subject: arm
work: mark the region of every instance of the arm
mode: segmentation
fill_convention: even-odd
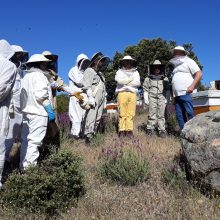
[[[49,91],[48,91],[50,84],[49,86],[49,81],[47,79],[43,74],[43,73],[36,72],[33,82],[32,86],[34,87],[34,95],[36,99],[40,104],[45,105],[50,104],[49,97]]]
[[[120,70],[119,69],[116,73],[115,80],[118,84],[125,85],[126,85],[132,81],[134,79],[132,77],[130,78],[125,75],[127,74],[122,74],[124,73]]]
[[[140,86],[140,76],[138,72],[136,71],[134,74],[132,79],[134,79],[132,81],[127,84],[130,86],[136,87]]]
[[[146,77],[143,84],[143,88],[144,92],[148,92],[149,88],[149,79],[150,78]]]
[[[89,68],[85,70],[84,75],[82,81],[82,82],[83,89],[87,89],[85,90],[91,89],[92,85],[95,72],[93,69]]]
[[[78,72],[78,68],[77,67],[73,67],[69,72],[68,77],[69,75],[69,80],[73,82],[73,83],[79,85],[80,87],[82,82],[83,76],[83,74]]]
[[[186,92],[188,93],[192,93],[195,88],[196,88],[202,77],[202,73],[200,69],[199,71],[198,71],[194,74],[195,76],[193,81],[191,85],[188,87]]]
[[[149,92],[149,79],[150,78],[146,77],[143,84],[144,97],[144,101],[146,105],[149,105],[148,90]]]
[[[0,89],[0,102],[4,101],[4,100],[9,94],[13,87],[15,80],[17,71],[15,65],[8,61],[3,64],[1,68],[2,68],[1,72]]]

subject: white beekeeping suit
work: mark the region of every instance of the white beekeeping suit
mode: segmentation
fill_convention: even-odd
[[[75,137],[79,137],[79,134],[81,130],[81,125],[83,117],[85,113],[85,110],[80,107],[79,101],[76,97],[72,96],[70,97],[69,106],[69,116],[72,124],[70,133]],[[83,72],[80,68],[80,61],[81,63],[83,59],[87,59],[88,61],[88,57],[84,54],[79,54],[76,61],[76,65],[72,68],[70,70],[68,75],[69,77],[69,87],[73,89],[75,92],[79,91],[83,91],[81,89],[82,86]]]
[[[0,40],[0,188],[1,186],[1,181],[2,175],[5,159],[5,142],[4,144],[8,131],[9,108],[11,97],[11,92],[15,81],[16,73],[16,66],[10,61],[9,60],[14,54],[14,52],[8,42],[4,40]]]
[[[6,161],[10,161],[9,155],[14,142],[20,142],[21,127],[22,121],[22,114],[20,106],[20,102],[21,84],[21,80],[23,79],[25,72],[21,67],[22,62],[23,62],[24,56],[28,55],[28,53],[23,50],[20,46],[15,45],[11,45],[11,47],[14,51],[16,57],[16,54],[20,54],[20,60],[15,60],[15,63],[17,67],[17,73],[15,82],[12,91],[12,96],[10,108],[13,112],[11,112],[9,119],[9,129],[7,137],[5,142],[6,152]]]
[[[20,170],[26,169],[29,165],[36,165],[39,155],[39,151],[38,149],[41,145],[46,133],[48,121],[55,121],[55,114],[53,110],[52,103],[52,98],[50,82],[49,81],[51,76],[47,70],[47,63],[51,61],[46,58],[41,54],[32,55],[26,64],[30,69],[25,72],[27,72],[22,81],[21,102],[21,109],[23,113],[23,122],[21,136],[22,141],[21,146],[21,151]]]

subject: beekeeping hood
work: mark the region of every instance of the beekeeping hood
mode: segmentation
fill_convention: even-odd
[[[160,80],[164,78],[165,76],[165,65],[162,64],[159,60],[155,60],[152,65],[151,63],[149,66],[149,76],[150,78]],[[160,71],[161,72],[157,75],[155,72],[155,69],[159,69]]]
[[[29,55],[27,51],[23,50],[24,49],[20,46],[16,45],[11,45],[12,50],[13,49],[15,53],[11,59],[11,61],[14,63],[18,63],[16,62],[22,63],[27,62],[28,58],[29,60]]]
[[[56,73],[58,73],[58,55],[53,54],[49,51],[45,51],[41,54],[43,55],[52,62],[48,63],[48,68],[55,72]]]
[[[0,39],[0,58],[5,58],[9,60],[14,54],[15,53],[13,49],[12,50],[11,46],[6,40],[2,39],[1,41]]]

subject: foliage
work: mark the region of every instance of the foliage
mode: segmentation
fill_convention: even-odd
[[[100,161],[98,169],[100,176],[104,179],[111,180],[112,182],[116,182],[123,185],[134,185],[138,183],[146,181],[148,178],[150,173],[149,170],[149,164],[147,158],[142,156],[139,140],[138,142],[133,141],[133,147],[126,147],[126,145],[122,145],[124,143],[106,148],[103,148],[100,157]]]
[[[184,168],[182,159],[182,154],[178,154],[180,155],[175,156],[171,164],[168,164],[164,170],[162,172],[162,180],[165,184],[170,186],[174,189],[178,189],[185,190],[186,187],[187,189],[187,185],[188,185],[186,173]]]
[[[113,114],[108,114],[106,113],[102,115],[101,121],[99,127],[98,131],[99,130],[102,133],[111,133],[116,132],[117,134],[118,126],[118,117],[117,113]]]
[[[68,112],[69,108],[69,96],[65,94],[61,94],[57,96],[56,95],[57,105],[57,112],[59,113],[63,113]]]
[[[91,146],[97,147],[103,145],[104,141],[105,141],[104,136],[104,134],[99,132],[97,132],[93,137],[91,141]]]
[[[18,173],[13,173],[6,182],[0,194],[0,203],[3,208],[7,210],[16,210],[35,213],[45,214],[49,216],[57,215],[61,211],[65,211],[71,203],[76,203],[78,197],[80,197],[85,192],[84,181],[84,173],[82,167],[80,158],[67,151],[61,151],[57,154],[53,154],[46,160],[42,161],[41,166],[29,167],[22,176]]]
[[[169,135],[170,134],[175,136],[179,136],[180,132],[180,130],[177,119],[176,118],[175,108],[174,105],[170,104],[169,103],[166,107],[166,112],[165,116],[166,120],[166,129]]]

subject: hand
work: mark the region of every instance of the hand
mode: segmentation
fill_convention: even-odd
[[[95,100],[91,95],[88,100],[88,104],[93,107],[95,107]]]
[[[44,106],[45,109],[48,114],[49,122],[54,122],[55,120],[55,114],[51,105],[52,104],[47,104],[49,105]]]
[[[194,89],[194,85],[193,87],[192,85],[188,87],[186,91],[186,93],[192,93],[195,88]]]
[[[56,81],[57,86],[60,87],[64,86],[64,82],[59,76]]]
[[[83,92],[76,92],[72,94],[74,95],[72,96],[74,96],[80,101],[81,101],[85,98],[80,94]]]

